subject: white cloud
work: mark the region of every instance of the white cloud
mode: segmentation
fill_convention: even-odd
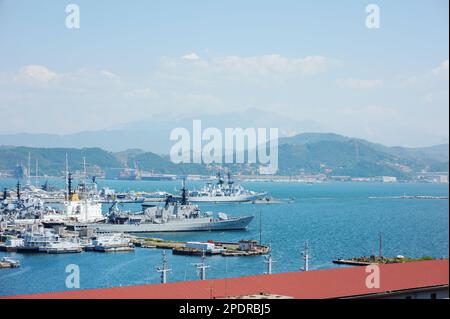
[[[149,103],[149,99],[159,96],[151,85],[146,86],[138,81],[123,81],[120,76],[109,70],[103,69],[80,68],[64,72],[57,70],[52,70],[42,65],[25,65],[13,73],[0,73],[0,109],[11,109],[24,116],[18,117],[11,113],[10,118],[16,118],[3,125],[2,130],[6,132],[55,132],[62,134],[86,130],[105,128],[124,121],[135,120],[147,112],[156,110],[157,106],[153,103]],[[72,120],[78,114],[88,114],[81,122]]]
[[[21,68],[18,75],[16,76],[15,80],[19,82],[28,82],[33,81],[31,82],[45,83],[56,79],[58,75],[54,72],[50,70],[45,66],[39,65],[28,65]]]
[[[2,130],[14,132],[24,130],[43,132],[50,129],[62,133],[109,127],[116,124],[151,117],[158,113],[183,114],[195,114],[199,116],[229,112],[239,112],[244,108],[253,107],[270,112],[277,110],[285,114],[289,119],[303,121],[316,118],[322,128],[351,135],[372,134],[379,140],[395,139],[400,131],[398,123],[408,122],[412,131],[423,132],[427,123],[431,123],[441,131],[443,127],[448,129],[448,123],[441,114],[449,110],[442,101],[448,101],[448,89],[444,87],[443,75],[446,68],[448,73],[448,62],[436,63],[426,71],[408,79],[415,87],[399,90],[388,90],[374,102],[375,106],[368,106],[364,94],[356,94],[351,90],[338,90],[337,85],[365,90],[391,86],[388,78],[381,80],[375,78],[357,79],[335,74],[341,63],[329,57],[319,56],[289,57],[277,54],[246,56],[229,55],[200,57],[193,52],[184,56],[162,58],[149,75],[140,77],[121,77],[112,70],[83,68],[66,71],[53,70],[45,66],[28,65],[13,74],[0,74],[0,107],[12,106],[12,111],[27,114],[13,123],[6,123]],[[75,123],[70,119],[79,114],[90,114],[85,121]],[[299,132],[293,126],[284,131],[289,135]],[[335,104],[339,101],[350,108],[343,108]],[[430,107],[419,109],[424,103],[429,103]],[[14,82],[15,77],[29,82]],[[46,112],[41,111],[44,104]],[[394,108],[386,107],[395,104]]]
[[[224,75],[229,76],[235,75],[239,77],[243,75],[250,76],[259,76],[263,75],[272,76],[313,75],[325,71],[330,67],[335,66],[341,62],[321,56],[309,56],[301,58],[290,58],[277,54],[254,56],[247,57],[239,56],[227,56],[208,59],[200,59],[195,53],[191,53],[182,57],[181,59],[163,58],[161,66],[172,71],[186,72],[199,71],[204,75],[207,72],[217,75]]]
[[[407,87],[421,85],[428,85],[432,82],[436,83],[449,80],[449,59],[443,61],[440,65],[425,73],[412,75],[405,77],[400,77],[400,87]],[[449,84],[444,84],[447,85]]]
[[[195,53],[191,53],[184,55],[182,58],[182,59],[187,60],[198,60],[201,58]]]
[[[400,76],[399,78],[400,84],[399,82],[398,87],[409,87],[415,85],[420,82],[420,77],[416,75],[411,75],[413,76],[406,76],[408,77],[402,76]]]
[[[383,87],[384,83],[382,80],[367,80],[348,78],[344,78],[346,79],[338,79],[337,82],[338,86],[345,88],[366,89],[372,89],[379,88]]]
[[[276,74],[289,74],[312,75],[324,71],[330,64],[330,60],[321,56],[309,56],[302,58],[289,58],[277,54],[267,55],[249,57],[229,56],[212,60],[212,66],[223,70],[232,71],[245,74],[267,75]]]
[[[433,74],[438,75],[443,73],[447,75],[448,77],[449,69],[449,60],[447,59],[441,63],[441,65],[434,69],[432,71]]]
[[[21,67],[17,73],[7,76],[0,80],[5,83],[16,84],[18,89],[22,85],[24,85],[40,89],[44,88],[71,91],[83,91],[91,89],[95,89],[100,87],[111,88],[111,86],[120,84],[120,77],[108,70],[99,70],[83,68],[64,73],[54,71],[43,65],[28,65]]]
[[[114,78],[118,78],[119,77],[115,74],[107,70],[102,70],[100,73],[103,75]]]

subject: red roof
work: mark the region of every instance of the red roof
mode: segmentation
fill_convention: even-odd
[[[449,265],[448,260],[435,260],[397,264],[380,265],[380,288],[366,288],[366,279],[369,274],[364,267],[337,268],[304,272],[296,272],[213,280],[181,282],[173,283],[84,290],[78,290],[62,292],[30,295],[13,296],[7,298],[50,298],[63,299],[67,298],[98,299],[196,299],[221,298],[225,297],[251,295],[263,293],[273,294],[298,298],[333,298],[346,297],[437,286],[448,285],[449,281]]]

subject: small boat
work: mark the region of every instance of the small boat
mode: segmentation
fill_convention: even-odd
[[[16,260],[9,257],[3,257],[0,261],[0,265],[3,267],[0,267],[1,268],[17,268],[21,265],[19,260]]]
[[[134,251],[134,248],[130,242],[129,238],[123,236],[123,234],[117,233],[112,233],[110,234],[106,234],[100,235],[93,239],[92,242],[93,250],[101,252],[123,252]]]
[[[45,246],[41,247],[38,248],[39,252],[45,252],[49,254],[53,254],[74,253],[79,253],[83,251],[82,247],[79,243],[67,241],[57,241],[59,242],[54,242],[50,243]]]

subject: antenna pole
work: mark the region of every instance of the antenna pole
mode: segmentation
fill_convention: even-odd
[[[275,259],[274,261],[271,254],[270,254],[266,256],[265,257],[264,263],[267,265],[267,269],[265,273],[266,274],[272,274],[272,266],[275,261],[276,263]]]
[[[209,266],[207,266],[205,262],[205,253],[203,250],[202,258],[202,262],[198,264],[195,264],[196,267],[199,271],[200,276],[200,280],[206,280],[206,269],[211,267]]]
[[[379,257],[382,258],[382,235],[380,232],[379,237]]]
[[[259,229],[260,227],[259,232],[260,234],[259,235],[260,239],[259,237],[259,244],[262,245],[262,213],[260,209],[259,213],[260,217],[259,220],[260,218],[260,223],[259,227],[260,225]]]
[[[225,297],[229,296],[228,295],[227,293],[228,283],[228,258],[225,258],[225,274],[226,272],[225,281]]]
[[[160,272],[161,274],[161,283],[163,284],[167,283],[167,273],[171,271],[170,267],[169,269],[168,266],[168,259],[165,249],[162,254],[162,260],[163,264],[162,266],[157,268],[157,272]]]
[[[304,251],[303,250],[302,254],[304,261],[304,266],[302,270],[305,271],[309,271],[309,262],[310,258],[309,251],[308,242],[305,242]]]

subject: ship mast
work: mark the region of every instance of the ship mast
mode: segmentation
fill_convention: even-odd
[[[234,182],[231,177],[231,173],[228,169],[227,175],[227,179],[228,187],[231,191],[232,187],[232,186]]]
[[[187,190],[185,184],[186,186],[186,179],[185,176],[182,180],[182,194],[181,205],[187,205]]]
[[[83,193],[83,202],[85,219],[87,222],[88,218],[89,211],[88,202],[88,198],[87,179],[87,169],[86,158],[87,157],[83,156],[83,185],[82,189]]]
[[[66,152],[65,157],[65,182],[66,198],[67,202],[69,199],[69,195],[70,197],[69,191],[70,193],[69,186],[69,176],[68,159],[68,155]]]
[[[20,182],[18,181],[16,186],[17,200],[18,204],[19,204],[21,200],[20,187]]]
[[[67,176],[68,180],[68,199],[70,202],[70,200],[72,193],[72,175],[69,171]]]
[[[29,151],[28,156],[28,163],[27,180],[27,186],[30,186],[31,184],[31,154]]]
[[[38,167],[39,163],[38,165],[39,162],[37,157],[36,159],[35,166],[35,186],[38,186],[38,172],[39,168]]]
[[[222,187],[224,183],[224,181],[221,175],[220,170],[217,175],[218,181],[219,186]]]
[[[83,160],[83,182],[85,188],[86,186],[87,173],[86,162],[86,158],[84,155]]]

